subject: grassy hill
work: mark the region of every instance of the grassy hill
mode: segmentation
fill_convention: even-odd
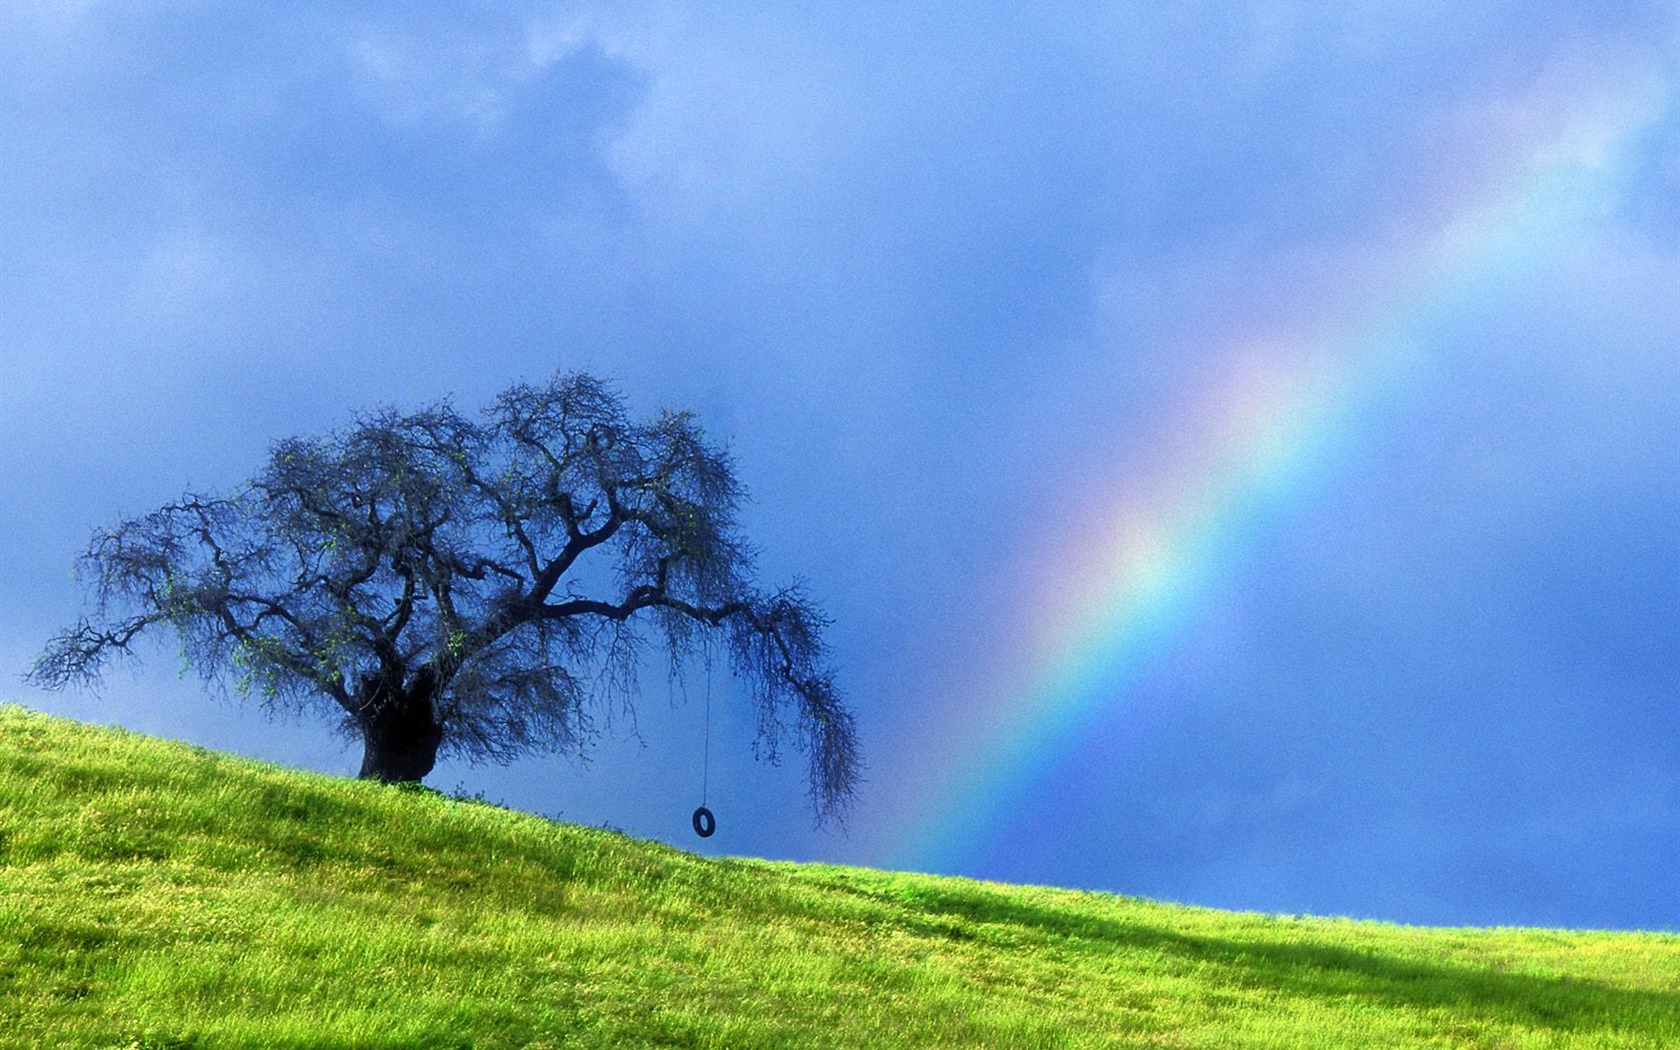
[[[833,867],[701,858],[664,846],[445,797],[294,771],[0,706],[0,1046],[7,1047],[1337,1047],[1680,1047],[1680,936],[1519,930],[1441,930],[1209,911],[1113,896]]]

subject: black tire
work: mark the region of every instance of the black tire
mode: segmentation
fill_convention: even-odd
[[[707,838],[714,834],[716,827],[715,817],[707,807],[701,806],[693,812],[692,823],[695,833],[702,838]]]

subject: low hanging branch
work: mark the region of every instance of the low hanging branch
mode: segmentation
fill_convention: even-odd
[[[95,614],[49,642],[28,677],[46,688],[96,683],[106,662],[155,627],[168,627],[204,680],[259,697],[271,711],[332,714],[365,745],[361,776],[390,781],[423,779],[441,754],[504,763],[529,752],[579,749],[598,732],[591,714],[613,696],[628,704],[650,636],[675,667],[718,636],[757,710],[761,744],[773,759],[789,720],[809,761],[809,790],[819,823],[844,813],[860,775],[853,718],[836,693],[821,636],[827,622],[798,585],[763,593],[752,583],[753,550],[739,535],[735,514],[743,495],[727,453],[710,444],[687,412],[632,423],[617,395],[593,377],[576,374],[506,390],[476,423],[443,404],[409,415],[383,410],[325,437],[279,441],[263,471],[226,499],[194,495],[95,534],[79,566],[95,597]]]

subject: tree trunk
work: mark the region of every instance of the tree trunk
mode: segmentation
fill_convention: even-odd
[[[422,780],[433,770],[444,730],[435,720],[433,700],[435,685],[432,676],[422,671],[406,689],[378,687],[369,690],[372,701],[364,704],[357,721],[362,731],[365,754],[358,777],[388,783]]]

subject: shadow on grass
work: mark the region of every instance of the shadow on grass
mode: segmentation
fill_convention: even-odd
[[[974,933],[977,924],[1002,924],[1040,935],[1110,945],[1117,951],[1144,950],[1199,966],[1213,966],[1225,971],[1224,980],[1233,986],[1262,988],[1287,996],[1324,1000],[1348,998],[1420,1012],[1445,1012],[1466,1023],[1504,1024],[1582,1034],[1593,1031],[1641,1033],[1670,1038],[1680,1036],[1680,982],[1673,991],[1618,988],[1597,980],[1502,972],[1489,966],[1447,960],[1437,963],[1391,957],[1378,952],[1266,937],[1263,931],[1245,931],[1224,936],[1189,933],[1023,902],[978,886],[971,891],[927,884],[891,893],[842,881],[830,884],[879,901],[946,917]],[[912,928],[927,925],[912,919]]]

